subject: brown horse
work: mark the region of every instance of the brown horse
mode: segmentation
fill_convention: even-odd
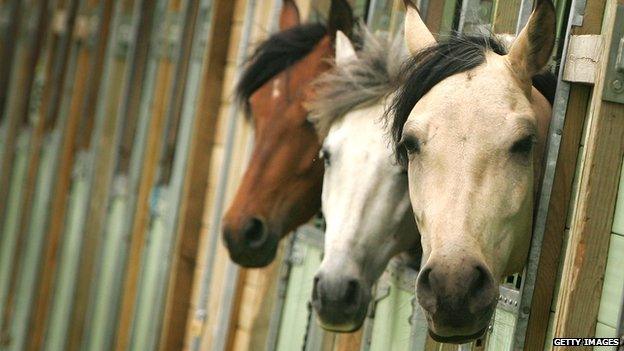
[[[293,0],[284,0],[280,18],[280,31],[270,37],[259,46],[251,57],[236,89],[238,99],[246,108],[255,130],[255,144],[251,159],[235,197],[223,220],[223,237],[233,261],[247,267],[259,267],[267,265],[274,259],[279,240],[298,226],[306,222],[320,210],[322,182],[324,170],[323,163],[318,157],[320,146],[314,127],[307,121],[308,112],[304,106],[306,102],[313,94],[312,81],[331,67],[329,63],[334,54],[333,43],[337,29],[350,34],[353,23],[353,15],[347,0],[332,0],[328,25],[316,24],[300,24],[299,10]]]

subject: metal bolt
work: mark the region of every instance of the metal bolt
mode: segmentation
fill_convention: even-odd
[[[530,312],[530,308],[527,306],[526,305],[523,309],[523,313],[528,315]]]
[[[615,91],[619,93],[623,91],[624,91],[624,84],[621,80],[617,79],[612,82],[612,86]]]

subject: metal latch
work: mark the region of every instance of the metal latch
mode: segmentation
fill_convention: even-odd
[[[613,34],[609,49],[609,60],[605,76],[605,85],[603,93],[603,100],[617,103],[624,104],[624,5],[619,4],[617,8]]]

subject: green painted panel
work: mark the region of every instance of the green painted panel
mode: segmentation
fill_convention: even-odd
[[[453,25],[457,3],[457,1],[450,0],[446,0],[445,3],[443,13],[443,18],[440,27],[440,36],[450,35],[453,29]]]
[[[596,337],[603,338],[613,338],[617,336],[616,329],[614,328],[599,322],[596,326]],[[597,346],[592,349],[594,350],[599,351],[616,351],[615,346]]]
[[[616,206],[613,227],[613,232],[624,236],[624,167],[622,167],[619,186],[617,201]]]
[[[320,265],[321,259],[321,250],[308,244],[298,241],[293,248],[293,253],[291,257],[292,264],[282,316],[282,322],[280,328],[277,346],[278,351],[302,350],[304,338],[308,322],[308,303],[310,299],[313,285],[313,277]]]
[[[127,245],[127,241],[122,237],[125,216],[128,206],[126,196],[118,196],[113,201],[109,214],[103,239],[102,261],[98,269],[96,280],[96,291],[93,303],[93,312],[88,327],[87,349],[93,351],[112,349],[112,337],[114,332],[115,322],[115,314],[116,310],[110,306],[117,306],[117,302],[119,295],[117,289],[115,289],[115,281],[121,273],[123,256],[120,254],[126,250],[121,247]]]
[[[86,159],[79,159],[77,165],[78,171],[73,183],[69,204],[69,211],[66,219],[67,223],[66,230],[62,239],[62,246],[59,258],[59,266],[55,284],[55,291],[53,299],[44,349],[52,351],[65,349],[66,335],[68,331],[76,281],[75,278],[78,272],[83,235],[82,229],[87,209],[88,193],[88,182],[80,168]]]
[[[511,349],[511,343],[513,339],[516,318],[513,313],[497,308],[495,313],[493,330],[489,336],[487,343],[487,351],[503,351]]]
[[[412,304],[413,294],[398,288],[396,281],[393,281],[388,288],[387,296],[377,302],[374,321],[370,351],[401,350],[408,350],[410,346],[410,339],[412,326],[409,322],[412,312]]]
[[[10,285],[11,275],[19,225],[21,216],[20,212],[21,206],[20,206],[23,190],[24,175],[26,171],[28,151],[29,147],[30,133],[27,131],[20,134],[18,137],[9,188],[8,205],[6,209],[2,232],[0,232],[0,311],[4,311]]]
[[[157,215],[152,218],[150,231],[147,239],[146,252],[142,263],[142,270],[138,292],[136,309],[134,317],[132,337],[132,350],[154,350],[158,336],[156,332],[160,318],[158,314],[159,309],[155,303],[157,301],[159,292],[164,288],[160,283],[166,277],[162,277],[162,270],[167,266],[163,255],[166,244],[165,241],[165,224],[162,216]]]
[[[611,235],[607,262],[598,317],[598,321],[615,328],[618,322],[619,312],[622,307],[622,303],[624,295],[624,237],[616,234]]]
[[[43,145],[38,177],[34,196],[30,222],[28,230],[28,239],[25,243],[24,253],[20,264],[21,268],[16,287],[15,311],[9,332],[13,343],[10,350],[22,350],[24,345],[35,288],[41,253],[43,246],[47,214],[49,210],[49,204],[54,171],[55,146],[58,142],[58,133],[54,133],[48,142]]]

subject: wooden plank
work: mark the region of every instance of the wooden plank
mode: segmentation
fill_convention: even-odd
[[[45,135],[50,132],[58,111],[58,92],[62,90],[66,74],[66,65],[69,42],[69,31],[55,31],[49,30],[43,43],[44,49],[37,61],[40,68],[36,80],[44,86],[36,88],[43,89],[41,101],[30,100],[29,111],[37,111],[37,118],[33,119],[35,123],[30,141],[29,150],[23,182],[23,193],[21,198],[14,204],[19,210],[20,215],[17,227],[17,240],[12,250],[14,254],[13,259],[11,276],[9,286],[12,287],[7,298],[6,308],[3,312],[4,316],[2,328],[4,334],[8,333],[12,322],[12,315],[15,307],[14,302],[16,292],[15,288],[21,268],[21,259],[26,241],[29,237],[26,231],[31,220],[31,211],[40,163],[41,150]],[[66,4],[61,3],[57,9],[57,14],[67,10]]]
[[[596,82],[594,98],[591,104],[587,128],[588,132],[584,146],[584,154],[579,191],[579,198],[573,219],[562,279],[562,287],[556,313],[555,336],[590,337],[594,335],[607,253],[613,218],[613,214],[621,162],[624,152],[624,112],[624,106],[601,100],[604,81],[604,67],[607,63],[603,61],[600,79]],[[615,2],[610,2],[605,17],[606,25],[605,42],[610,42],[613,29]],[[624,0],[618,0],[617,4],[624,5]]]
[[[0,227],[3,221],[6,204],[6,198],[9,192],[9,180],[11,173],[10,169],[13,161],[16,137],[19,131],[28,121],[28,111],[34,80],[37,62],[48,27],[48,17],[44,10],[47,5],[47,1],[30,0],[32,1],[21,3],[21,11],[28,20],[21,21],[17,36],[20,40],[16,40],[14,58],[16,64],[12,68],[8,89],[6,95],[6,103],[0,117],[3,122],[4,126],[0,131],[3,144],[0,154]]]
[[[572,83],[571,87],[558,161],[555,172],[555,178],[551,195],[545,231],[537,274],[531,310],[528,322],[525,346],[531,349],[544,347],[552,301],[559,269],[559,262],[563,257],[562,247],[566,224],[566,217],[572,200],[571,195],[579,154],[579,147],[592,92],[591,87]],[[573,35],[582,35],[599,34],[601,30],[605,4],[604,0],[587,2],[583,27],[574,27],[572,31]]]
[[[207,184],[206,180],[210,171],[212,153],[208,151],[213,143],[216,124],[222,93],[222,89],[234,7],[234,2],[217,1],[214,5],[212,23],[209,33],[204,34],[211,38],[218,36],[227,40],[210,40],[206,53],[206,64],[203,74],[200,95],[190,147],[188,165],[180,211],[181,215],[178,227],[177,242],[174,252],[165,314],[166,318],[161,337],[161,349],[181,349],[184,343],[185,331],[180,325],[187,325],[196,267],[204,206],[206,200]]]
[[[76,284],[73,295],[73,304],[68,321],[71,326],[67,333],[67,343],[65,347],[68,350],[77,350],[81,347],[82,337],[85,326],[85,317],[93,274],[93,262],[96,256],[94,249],[96,237],[87,225],[91,224],[89,216],[93,208],[100,209],[102,201],[94,206],[93,201],[102,200],[101,192],[107,190],[108,186],[102,179],[109,173],[104,170],[111,165],[100,161],[110,161],[112,154],[107,143],[113,138],[104,137],[102,148],[106,148],[105,160],[98,160],[101,166],[96,168],[92,159],[96,155],[86,161],[90,163],[86,167],[89,173],[87,177],[88,187],[88,197],[82,205],[86,207],[86,218],[79,229],[82,235],[81,249],[77,273]],[[85,102],[82,108],[82,117],[79,127],[80,133],[75,142],[77,152],[85,152],[91,148],[91,139],[95,133],[103,133],[107,136],[111,134],[117,115],[105,118],[104,126],[98,125],[99,130],[94,131],[94,125],[98,119],[95,115],[100,92],[104,58],[108,43],[113,6],[113,0],[89,0],[81,10],[76,23],[98,23],[98,28],[89,28],[97,33],[97,38],[94,42],[94,47],[90,48],[91,54],[88,70],[90,88],[84,98]],[[90,37],[94,36],[96,33],[90,33],[84,40],[95,39]],[[111,75],[108,79],[114,79]]]
[[[157,174],[157,168],[166,124],[167,110],[169,105],[171,90],[175,77],[175,64],[165,52],[159,50],[170,49],[165,45],[157,45],[150,49],[150,64],[154,72],[153,85],[146,87],[141,105],[141,118],[149,118],[149,122],[142,157],[140,161],[140,175],[130,231],[130,242],[124,277],[123,293],[117,333],[117,349],[125,349],[130,346],[132,326],[137,299],[141,266],[149,220],[149,200]],[[155,44],[174,25],[170,16],[180,16],[183,4],[182,0],[173,0],[162,3],[164,12],[171,15],[164,18],[155,20],[164,22],[154,23],[153,39]]]
[[[21,9],[18,0],[0,0],[0,61],[4,63],[0,67],[0,126],[3,120],[2,112],[6,102],[9,79],[15,53],[15,44],[20,21]]]
[[[58,171],[52,190],[53,194],[46,240],[49,245],[44,249],[39,281],[38,293],[35,299],[33,315],[30,322],[28,339],[30,343],[27,348],[32,350],[40,348],[43,342],[55,284],[55,279],[58,262],[59,246],[62,241],[62,236],[65,231],[65,220],[75,154],[74,144],[78,133],[79,122],[82,116],[85,95],[90,91],[88,70],[91,54],[90,49],[82,44],[82,33],[74,31],[74,24],[79,5],[78,1],[59,2],[60,15],[56,18],[60,21],[55,23],[56,28],[70,31],[73,41],[71,47],[66,54],[66,58],[71,60],[67,65],[71,68],[72,76],[65,81],[63,89],[59,89],[58,94],[54,99],[61,100],[55,112],[49,115],[46,122],[51,129],[56,123],[56,113],[63,115],[58,126],[61,132],[61,142]]]
[[[574,35],[570,37],[566,62],[563,74],[563,80],[574,83],[594,84],[595,80],[595,76],[597,69],[600,64],[600,60],[604,44],[600,35]]]
[[[493,32],[499,34],[516,34],[516,29],[519,11],[522,0],[497,0],[495,3],[493,25]]]

